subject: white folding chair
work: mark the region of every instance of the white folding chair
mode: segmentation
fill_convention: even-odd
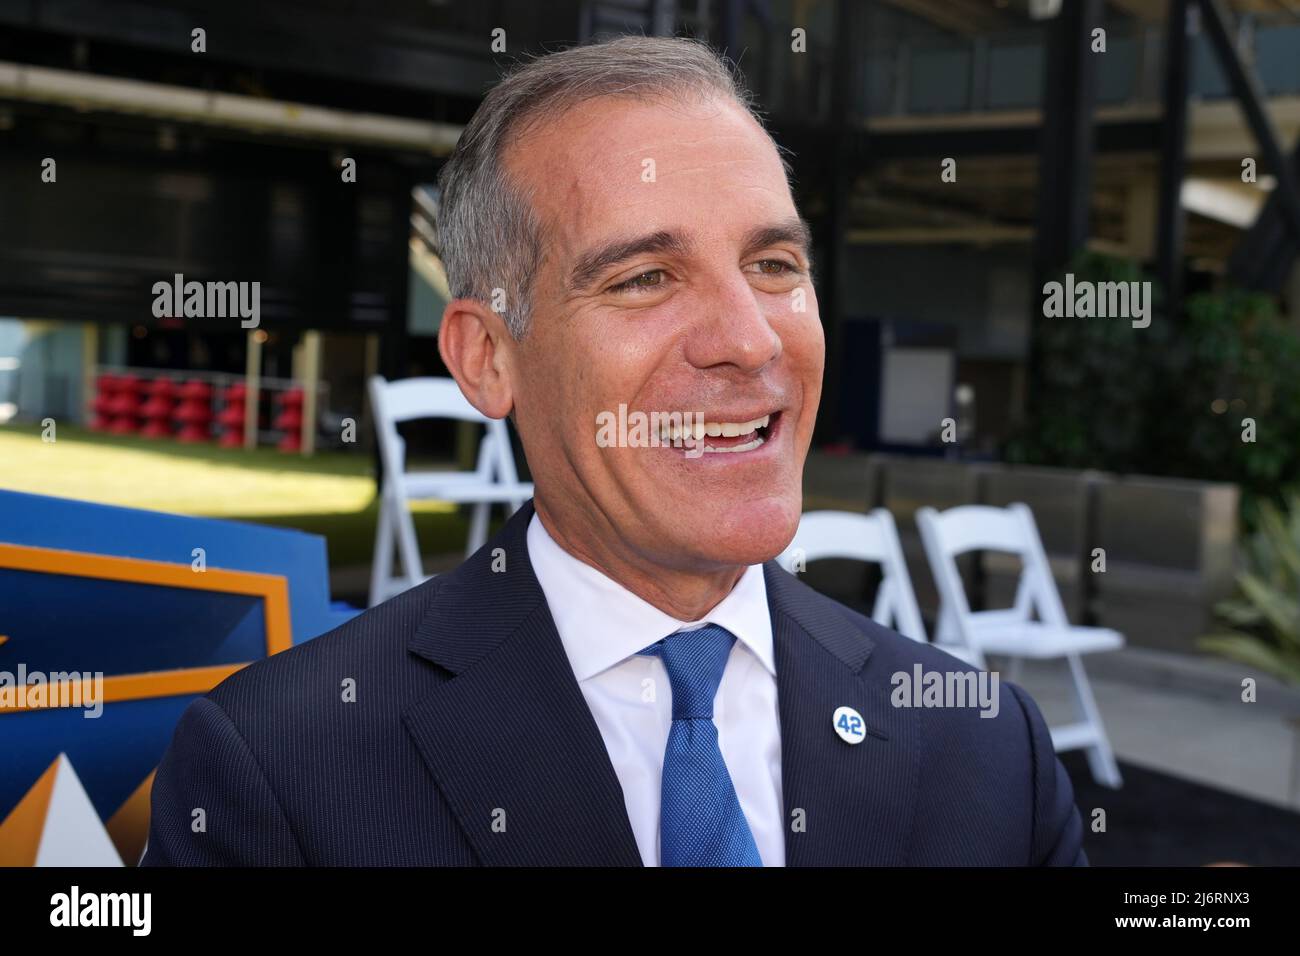
[[[816,511],[803,514],[794,539],[778,559],[782,566],[793,572],[801,570],[807,562],[832,558],[852,559],[881,564],[882,576],[871,617],[877,622],[921,643],[926,643],[926,635],[892,516],[885,508],[878,508],[867,514],[839,511]]]
[[[507,503],[515,511],[533,495],[533,484],[519,482],[505,421],[489,419],[470,405],[453,379],[425,377],[389,382],[377,375],[368,382],[377,439],[384,471],[369,600],[370,607],[425,580],[410,503],[416,500],[432,500],[473,505],[466,555],[471,555],[486,542],[489,513],[492,503]],[[415,419],[449,419],[481,423],[486,426],[474,471],[406,471],[405,443],[397,431],[397,424]],[[393,577],[394,536],[403,573]]]
[[[1006,655],[1016,667],[1021,659],[1065,659],[1068,663],[1074,697],[1076,723],[1050,728],[1056,751],[1085,748],[1093,777],[1101,784],[1117,789],[1123,783],[1080,657],[1084,654],[1116,650],[1125,644],[1123,636],[1112,629],[1070,625],[1066,615],[1031,510],[1021,502],[1004,508],[976,505],[955,507],[940,513],[926,506],[917,511],[917,523],[942,602],[935,641],[940,647],[955,643],[970,650],[981,667],[986,654]],[[1012,608],[972,613],[956,561],[957,556],[972,551],[999,551],[1017,555],[1023,567]]]

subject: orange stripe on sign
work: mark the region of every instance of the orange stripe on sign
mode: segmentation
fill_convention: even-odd
[[[10,705],[0,696],[0,714],[24,711],[68,707],[86,708],[97,702],[106,704],[140,699],[206,693],[227,677],[247,666],[249,662],[240,663],[103,677],[100,693],[96,693],[92,680],[50,682],[37,687],[30,685],[11,689],[15,699]],[[79,692],[74,691],[77,684],[81,684]]]
[[[215,568],[195,572],[191,565],[12,544],[0,544],[0,567],[48,574],[173,587],[201,591],[247,595],[262,598],[267,657],[293,646],[287,580],[279,575]],[[207,692],[251,661],[237,663],[112,676],[103,678],[103,703]],[[0,706],[0,715],[58,705],[65,695],[55,693],[56,703],[45,702],[29,708],[23,688],[15,688],[17,706]],[[47,701],[51,688],[46,686]],[[0,636],[0,644],[9,638]]]

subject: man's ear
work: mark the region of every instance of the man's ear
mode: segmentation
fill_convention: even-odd
[[[495,419],[503,418],[513,410],[513,383],[511,375],[513,356],[513,340],[501,316],[477,300],[463,298],[453,300],[445,308],[438,336],[439,351],[444,363],[470,403],[483,414]]]

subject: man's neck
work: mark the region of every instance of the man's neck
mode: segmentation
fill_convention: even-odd
[[[573,557],[594,568],[652,606],[679,621],[690,622],[701,620],[731,592],[746,570],[744,565],[725,567],[705,572],[681,570],[645,562],[625,552],[604,546],[597,537],[567,534],[546,508],[535,500],[534,507],[544,529],[561,549]]]

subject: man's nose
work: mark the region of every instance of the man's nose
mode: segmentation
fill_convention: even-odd
[[[714,285],[701,303],[700,321],[690,335],[687,345],[687,359],[698,369],[729,363],[746,372],[758,371],[778,358],[782,351],[782,341],[772,323],[774,303],[781,297],[756,293],[742,274]]]

